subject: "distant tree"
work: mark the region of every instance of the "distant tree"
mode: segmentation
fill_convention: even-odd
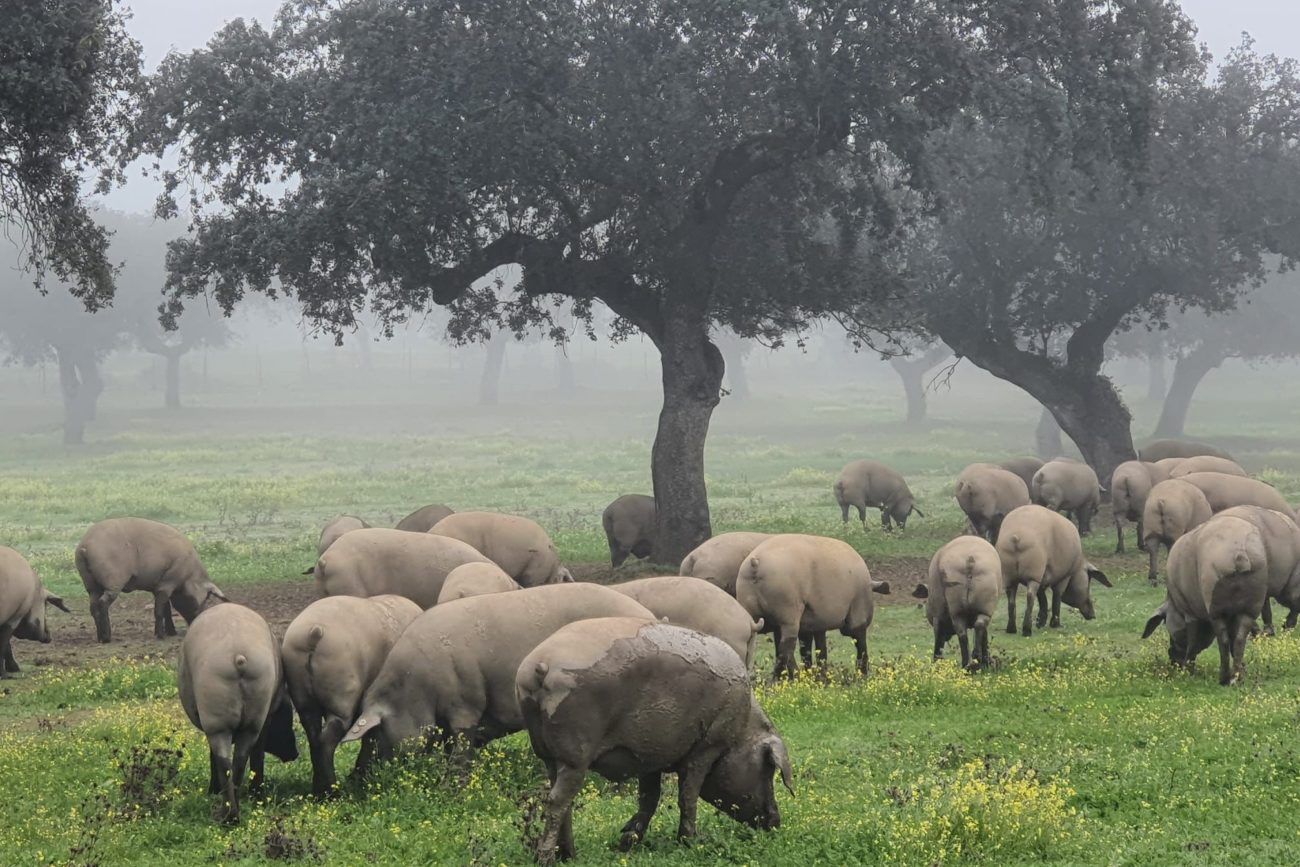
[[[906,400],[906,425],[914,428],[924,425],[928,417],[927,385],[925,378],[930,371],[952,356],[951,350],[940,342],[922,342],[907,346],[907,354],[889,357],[889,363],[902,381]]]
[[[746,359],[752,351],[755,343],[727,330],[715,332],[714,339],[724,359],[728,392],[730,396],[739,401],[748,400],[751,396],[746,366]]]
[[[140,68],[139,45],[126,34],[124,12],[115,0],[5,0],[0,5],[0,226],[19,239],[28,279],[40,286],[50,271],[89,309],[97,309],[112,298],[114,283],[106,233],[93,219],[83,202],[83,177],[98,172],[104,184],[121,175],[115,165],[124,125],[131,111]]]
[[[531,3],[376,0],[346,4],[287,2],[271,32],[236,20],[202,50],[166,59],[152,83],[136,144],[157,155],[179,144],[180,172],[167,177],[174,192],[184,176],[202,216],[170,257],[172,309],[210,290],[228,311],[248,292],[277,292],[275,278],[300,301],[306,317],[338,331],[368,303],[389,326],[412,311],[464,298],[475,281],[501,265],[519,264],[525,277],[511,306],[538,320],[550,316],[535,300],[547,294],[604,303],[619,316],[614,337],[640,330],[662,356],[663,407],[652,453],[653,490],[660,503],[655,560],[674,563],[711,532],[704,477],[704,443],[724,374],[723,358],[708,334],[715,323],[772,341],[813,318],[886,290],[878,247],[896,228],[884,190],[899,177],[879,172],[884,153],[910,162],[928,131],[970,102],[973,79],[1000,80],[1023,61],[1051,63],[1054,50],[1022,27],[1028,15],[1058,26],[1068,15],[1055,0],[1006,0],[977,4],[895,0],[815,0],[804,4],[553,0]]]
[[[223,345],[230,335],[227,321],[196,305],[177,320],[178,330],[165,331],[159,323],[167,242],[177,236],[176,228],[150,218],[97,210],[89,216],[111,233],[108,255],[121,264],[113,303],[92,313],[70,292],[57,291],[42,295],[23,286],[24,275],[16,262],[0,274],[0,337],[12,361],[33,365],[52,359],[58,364],[64,408],[64,441],[69,444],[83,443],[86,425],[97,417],[98,401],[105,387],[100,364],[113,351],[131,344],[167,359],[166,406],[179,406],[179,360],[184,353],[199,345]]]
[[[1079,34],[1078,57],[1113,64],[1098,91],[1079,90],[1069,78],[1060,85],[1071,97],[1061,105],[1064,136],[1059,146],[1032,153],[1022,149],[1024,116],[1009,114],[998,120],[964,119],[934,138],[927,165],[943,208],[917,234],[913,255],[917,305],[926,327],[964,358],[1027,391],[1047,408],[1101,476],[1134,455],[1129,413],[1112,381],[1101,372],[1107,341],[1114,332],[1140,321],[1161,323],[1170,309],[1227,310],[1279,260],[1287,268],[1300,252],[1300,90],[1294,62],[1254,55],[1248,44],[1230,54],[1212,84],[1206,83],[1198,61],[1186,54],[1156,62],[1150,32],[1131,45],[1099,33]],[[1103,102],[1138,121],[1131,136],[1106,137],[1084,119],[1091,104],[1104,115]],[[1074,137],[1090,141],[1091,160],[1079,160]],[[1182,28],[1171,23],[1168,36],[1186,39]]]
[[[0,268],[0,340],[8,360],[33,366],[52,360],[57,364],[64,411],[63,438],[66,445],[82,444],[86,426],[96,418],[99,398],[105,388],[100,366],[104,358],[124,341],[121,317],[110,307],[94,313],[86,311],[83,304],[68,292],[58,291],[43,295],[32,290],[21,270],[16,267]]]
[[[127,338],[143,351],[161,357],[165,365],[164,407],[178,410],[181,406],[181,362],[184,356],[197,348],[223,346],[230,340],[231,333],[225,317],[201,304],[193,305],[176,318],[173,329],[164,328],[159,321],[166,275],[165,260],[168,243],[181,235],[181,227],[143,216],[106,213],[99,219],[112,231],[112,251],[123,263],[113,304],[115,319]]]
[[[1300,356],[1300,278],[1295,271],[1275,276],[1242,298],[1234,311],[1212,316],[1194,309],[1169,317],[1166,329],[1158,333],[1176,362],[1171,383],[1153,435],[1157,437],[1179,437],[1183,435],[1193,395],[1205,376],[1229,359],[1236,358],[1255,364]]]

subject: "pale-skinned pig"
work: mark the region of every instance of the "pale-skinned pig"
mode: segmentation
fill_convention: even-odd
[[[429,530],[429,534],[457,539],[469,545],[491,560],[522,586],[529,587],[574,580],[568,570],[561,566],[557,550],[546,532],[534,521],[518,516],[487,512],[462,512],[446,517]]]
[[[314,569],[316,582],[322,596],[351,596],[366,597],[389,594],[404,596],[423,608],[436,606],[444,580],[453,569],[466,563],[491,561],[470,545],[450,537],[382,528],[370,528],[353,531],[343,536],[321,556]]]
[[[1047,594],[1051,595],[1051,628],[1060,627],[1060,602],[1078,609],[1086,620],[1095,619],[1095,607],[1091,598],[1090,585],[1093,580],[1108,588],[1112,585],[1103,573],[1085,559],[1078,531],[1068,519],[1056,512],[1038,505],[1028,505],[1015,510],[1004,521],[996,547],[1002,566],[1003,588],[1007,597],[1008,622],[1006,632],[1016,633],[1016,597],[1022,584],[1027,590],[1022,635],[1031,636],[1035,600],[1039,605],[1038,628],[1043,628],[1048,623]]]
[[[108,643],[112,636],[109,608],[120,593],[140,590],[153,593],[155,638],[176,635],[172,612],[173,606],[189,624],[206,608],[229,601],[210,579],[192,543],[176,529],[158,522],[141,518],[113,518],[94,524],[81,539],[75,551],[76,566],[90,598],[90,606],[99,642]]]
[[[209,794],[223,794],[219,820],[233,825],[240,819],[240,796],[246,768],[251,770],[251,790],[258,791],[264,782],[264,759],[268,751],[285,761],[297,758],[291,703],[285,693],[280,647],[265,620],[253,610],[231,603],[212,606],[193,621],[181,645],[176,671],[180,701],[190,721],[205,734],[209,745],[211,766]]]
[[[0,679],[20,671],[11,644],[13,638],[49,643],[51,639],[45,608],[47,604],[69,613],[63,599],[47,590],[26,559],[14,549],[0,546]]]

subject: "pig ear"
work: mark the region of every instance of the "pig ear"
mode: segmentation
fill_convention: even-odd
[[[53,594],[47,590],[45,593],[45,602],[59,609],[66,613],[72,613],[61,597]]]
[[[1143,639],[1148,638],[1162,622],[1166,620],[1167,605],[1163,603],[1152,616],[1147,620],[1142,636]]]
[[[764,618],[759,618],[751,624],[751,631],[754,633],[760,633],[764,626],[765,622]]]
[[[925,583],[921,583],[915,588],[911,594],[912,597],[919,599],[928,599],[929,595],[928,587]]]
[[[876,581],[872,580],[872,592],[884,595],[889,595],[891,592],[891,584],[887,581]]]
[[[361,715],[341,740],[344,743],[359,739],[382,723],[382,716],[379,712],[372,710],[363,710]]]
[[[787,750],[783,740],[778,736],[771,736],[765,743],[764,748],[767,755],[781,774],[782,782],[792,796],[796,793],[793,785],[792,770]]]
[[[1112,588],[1112,584],[1105,574],[1089,563],[1086,567],[1088,578],[1095,581],[1105,587]]]
[[[231,601],[222,591],[214,586],[213,588],[208,591],[208,597],[217,599],[218,601],[227,603]]]

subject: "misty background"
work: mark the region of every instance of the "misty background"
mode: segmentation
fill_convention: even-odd
[[[652,437],[661,399],[659,355],[639,332],[616,344],[608,338],[608,313],[598,313],[594,340],[579,329],[562,348],[540,333],[457,346],[447,338],[444,311],[414,317],[389,338],[372,321],[344,336],[342,346],[304,321],[294,300],[249,296],[228,320],[218,310],[193,302],[177,334],[157,329],[165,241],[184,232],[183,219],[160,223],[151,216],[159,182],[139,166],[126,185],[93,200],[116,231],[114,259],[125,264],[113,310],[92,317],[58,287],[42,298],[18,270],[16,246],[4,245],[0,313],[0,433],[48,434],[65,422],[59,365],[50,349],[56,339],[78,343],[97,355],[98,401],[87,421],[91,437],[112,435],[146,423],[155,431],[231,430],[368,434],[450,432],[543,423],[564,430],[566,408],[594,408],[613,432]],[[737,433],[769,414],[775,420],[790,397],[848,401],[845,412],[857,417],[865,433],[874,425],[928,426],[961,420],[970,410],[1004,415],[1021,426],[1037,417],[1041,407],[1023,391],[966,363],[956,365],[943,347],[917,347],[913,359],[890,362],[868,350],[856,351],[841,329],[827,323],[778,349],[720,336],[728,364],[727,395],[713,418],[713,430]],[[1113,341],[1105,371],[1119,384],[1134,415],[1133,436],[1139,441],[1165,425],[1160,416],[1178,358],[1203,343],[1204,333],[1236,335],[1196,390],[1185,427],[1194,434],[1198,412],[1241,396],[1241,388],[1294,400],[1300,335],[1290,335],[1291,310],[1283,310],[1285,328],[1262,348],[1251,338],[1259,324],[1280,311],[1248,304],[1207,326],[1190,315],[1166,333],[1151,337],[1132,332]],[[175,3],[170,0],[135,0],[128,29],[142,45],[146,71],[153,71],[169,51],[199,48],[225,23],[240,16],[270,25],[280,0]],[[1199,38],[1218,59],[1249,32],[1259,52],[1300,56],[1300,7],[1264,0],[1183,0],[1182,7],[1199,28]],[[1275,294],[1296,286],[1284,275],[1270,280]],[[1024,450],[1035,447],[1032,427],[1024,427]]]

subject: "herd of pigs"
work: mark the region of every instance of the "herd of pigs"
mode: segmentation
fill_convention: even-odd
[[[752,694],[756,636],[773,634],[776,679],[825,661],[828,630],[853,638],[859,673],[869,675],[867,633],[873,618],[873,593],[888,593],[853,547],[838,539],[800,534],[726,533],[706,541],[684,559],[676,576],[645,578],[608,586],[574,581],[544,529],[525,517],[431,506],[420,509],[389,530],[347,515],[331,521],[320,535],[313,575],[321,596],[294,619],[279,642],[260,614],[230,601],[210,579],[191,541],[171,527],[142,518],[114,518],[92,525],[74,551],[99,641],[112,641],[110,607],[120,592],[152,592],[156,637],[174,636],[173,607],[190,624],[180,648],[177,677],[181,706],[210,743],[210,794],[220,794],[219,820],[237,822],[243,777],[259,788],[267,751],[284,760],[297,758],[294,711],[306,732],[316,796],[336,793],[335,752],[341,742],[361,740],[354,778],[415,740],[445,749],[453,767],[465,773],[483,742],[525,729],[551,780],[540,860],[573,856],[572,803],[590,769],[612,779],[639,778],[638,810],[620,832],[624,849],[643,838],[659,800],[662,773],[679,775],[680,837],[694,835],[698,798],[755,828],[779,825],[774,777],[794,791],[787,747]],[[1223,685],[1241,679],[1245,642],[1260,616],[1271,631],[1270,598],[1289,608],[1288,627],[1300,612],[1300,532],[1291,508],[1273,487],[1249,477],[1229,456],[1205,444],[1164,440],[1114,470],[1109,487],[1120,553],[1126,524],[1136,523],[1138,546],[1148,551],[1154,584],[1159,546],[1167,547],[1167,598],[1147,623],[1144,638],[1165,622],[1172,663],[1189,667],[1217,639]],[[963,666],[975,671],[990,665],[989,630],[1000,594],[1007,599],[1007,631],[1015,634],[1017,592],[1026,589],[1023,635],[1049,624],[1058,627],[1062,601],[1092,620],[1091,584],[1112,585],[1084,556],[1082,543],[1105,492],[1092,468],[1073,460],[1020,459],[970,465],[957,478],[954,495],[968,519],[968,532],[939,548],[914,596],[924,598],[937,660],[956,636]],[[16,551],[0,546],[0,677],[18,670],[10,639],[50,640],[45,604],[68,610]],[[844,521],[878,507],[885,530],[920,512],[903,477],[879,462],[861,460],[846,466],[833,487]],[[630,494],[613,501],[601,517],[614,566],[654,549],[655,500]]]

